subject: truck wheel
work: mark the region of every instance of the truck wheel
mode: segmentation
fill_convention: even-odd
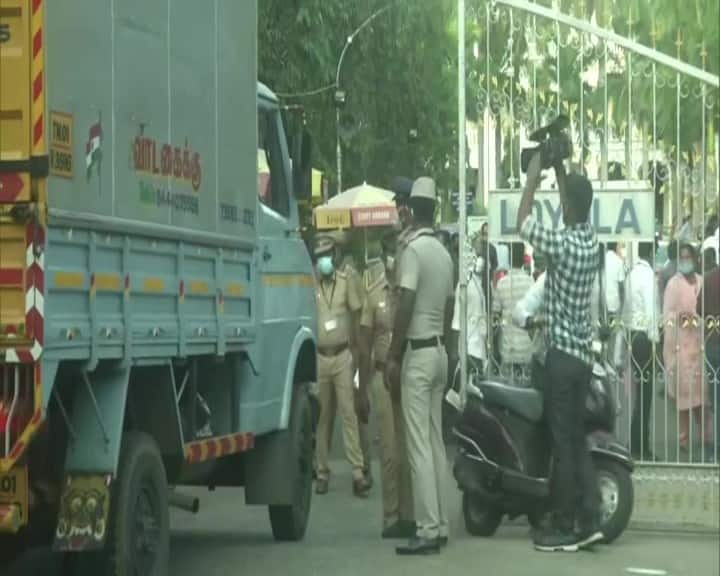
[[[603,543],[608,544],[615,540],[628,526],[632,514],[634,503],[634,490],[630,471],[619,463],[606,458],[595,458],[594,461],[599,492],[601,499],[601,527],[604,537]]]
[[[469,492],[463,492],[462,503],[463,516],[466,529],[472,536],[490,537],[494,535],[500,525],[503,515],[503,511],[499,508],[485,501],[477,495]]]
[[[7,567],[12,567],[14,563],[24,552],[26,548],[26,540],[23,535],[8,534],[4,534],[0,536],[0,573],[4,574]]]
[[[110,512],[110,529],[105,549],[98,553],[91,552],[74,554],[75,558],[70,562],[74,576],[167,576],[169,555],[169,523],[168,490],[165,469],[156,442],[147,434],[135,432],[126,432],[122,445],[118,477],[113,488],[113,500]]]
[[[288,432],[291,436],[292,453],[291,458],[291,468],[288,472],[294,476],[292,500],[292,505],[270,505],[269,514],[274,538],[279,541],[299,541],[304,537],[310,513],[312,494],[313,456],[313,425],[312,410],[306,386],[298,386],[294,391]]]

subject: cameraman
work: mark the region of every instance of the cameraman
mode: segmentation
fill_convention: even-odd
[[[551,434],[555,461],[553,469],[552,488],[555,516],[552,528],[538,533],[534,537],[536,549],[543,551],[575,551],[603,539],[602,533],[597,530],[598,495],[593,465],[586,446],[583,417],[584,407],[592,376],[592,353],[591,296],[599,258],[597,239],[588,221],[593,192],[590,182],[583,176],[576,174],[566,175],[561,155],[554,153],[555,143],[550,139],[531,157],[527,172],[527,181],[518,212],[517,224],[521,237],[547,258],[544,306],[545,338],[547,342],[545,403],[546,416]],[[551,167],[555,168],[563,214],[564,230],[557,231],[543,227],[532,215],[534,196],[541,179],[541,169]],[[581,532],[574,532],[577,519]]]

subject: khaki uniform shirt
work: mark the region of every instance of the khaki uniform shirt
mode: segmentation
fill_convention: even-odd
[[[367,287],[367,295],[362,310],[360,325],[372,330],[373,353],[375,363],[386,363],[388,352],[390,347],[394,316],[393,293],[391,285],[384,273]]]
[[[414,231],[410,226],[402,230],[397,237],[395,260],[395,276],[394,281],[396,287],[399,286],[400,276],[400,266],[403,254]]]
[[[350,281],[346,274],[338,271],[330,280],[317,279],[316,295],[318,315],[318,344],[320,348],[339,346],[350,342],[351,320],[351,313],[356,312],[361,309],[361,298],[354,283]]]
[[[357,271],[351,262],[349,258],[346,258],[340,269],[342,273],[346,275],[348,281],[352,284],[352,288],[362,301],[364,298],[364,290],[362,276]]]
[[[407,335],[411,339],[423,339],[444,334],[445,311],[447,303],[453,296],[453,263],[445,247],[435,238],[430,229],[416,230],[403,253],[400,272],[400,287],[415,292],[415,303]]]

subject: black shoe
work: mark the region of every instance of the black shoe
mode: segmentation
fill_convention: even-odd
[[[440,536],[436,539],[440,548],[445,548],[448,544],[449,540],[448,536]]]
[[[416,533],[416,527],[414,522],[400,520],[382,530],[382,539],[410,539],[415,537]]]
[[[364,477],[358,479],[353,481],[353,493],[355,497],[362,498],[367,498],[370,487]]]
[[[534,540],[535,549],[544,552],[578,552],[580,539],[574,532],[555,529],[552,529],[547,531],[543,531],[535,535]]]
[[[430,539],[414,537],[410,539],[406,546],[401,546],[396,548],[396,554],[404,556],[427,555],[437,554],[440,550],[440,546],[437,538]]]
[[[374,483],[371,471],[369,469],[363,471],[363,475],[369,490],[373,487]]]
[[[315,487],[315,493],[319,495],[324,495],[328,493],[329,487],[329,481],[326,479],[317,479]]]

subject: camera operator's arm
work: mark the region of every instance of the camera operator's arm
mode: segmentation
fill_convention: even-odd
[[[541,181],[541,154],[539,150],[532,157],[528,166],[526,183],[518,211],[517,218],[517,229],[520,231],[525,221],[532,212],[535,193]]]

